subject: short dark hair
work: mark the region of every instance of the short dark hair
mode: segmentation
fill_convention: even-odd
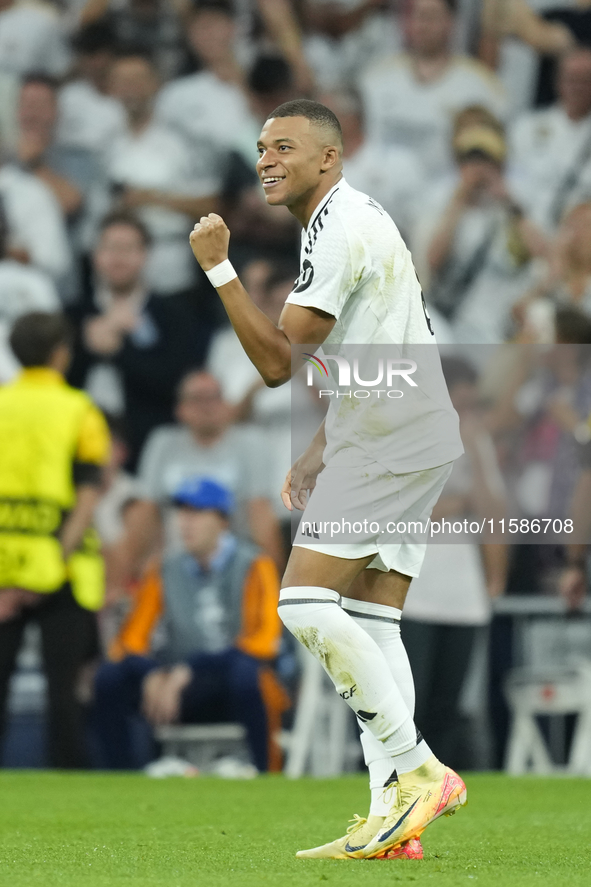
[[[102,234],[108,228],[114,225],[126,225],[135,228],[139,234],[145,247],[149,248],[152,242],[152,238],[148,229],[138,216],[131,212],[126,210],[115,210],[106,215],[102,220],[99,227],[99,233]]]
[[[288,62],[281,55],[261,54],[256,59],[248,75],[248,86],[251,91],[259,95],[267,95],[288,90],[293,86],[294,80],[292,69]]]
[[[236,13],[232,0],[197,0],[190,6],[189,16],[192,17],[202,12],[216,12],[235,19]]]
[[[112,25],[108,22],[104,20],[100,20],[82,28],[71,37],[71,44],[74,50],[81,54],[93,54],[106,51],[112,52],[116,42],[116,37]]]
[[[30,312],[18,318],[13,327],[9,339],[10,346],[18,361],[25,367],[37,367],[47,366],[55,349],[62,345],[72,346],[73,338],[73,330],[67,318],[62,313],[36,312]]]
[[[338,138],[341,144],[343,143],[343,138],[341,126],[339,121],[335,114],[326,106],[318,102],[307,99],[296,99],[284,103],[278,107],[270,114],[268,119],[276,118],[297,117],[303,117],[318,125],[330,129]]]

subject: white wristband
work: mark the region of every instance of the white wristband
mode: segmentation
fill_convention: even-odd
[[[227,259],[205,272],[209,280],[215,289],[222,286],[234,279],[238,276],[229,259]]]

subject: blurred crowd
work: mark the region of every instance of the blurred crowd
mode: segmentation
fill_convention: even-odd
[[[169,632],[166,643],[156,637],[167,608],[167,590],[199,576],[206,590],[200,617],[211,629],[192,639],[213,697],[238,674],[248,683],[247,660],[265,664],[265,692],[257,668],[228,717],[244,719],[259,770],[278,760],[260,738],[289,703],[270,665],[280,649],[279,627],[268,605],[289,550],[290,524],[277,494],[291,461],[291,403],[310,396],[302,385],[267,391],[228,324],[215,293],[192,257],[187,235],[200,215],[219,211],[231,229],[230,257],[253,300],[275,322],[298,274],[299,230],[287,209],[267,207],[255,173],[257,132],[274,107],[301,95],[321,100],[339,116],[344,132],[344,173],[349,183],[381,203],[395,220],[412,252],[438,341],[453,350],[446,370],[468,449],[439,505],[440,513],[569,517],[578,480],[590,476],[591,361],[584,346],[591,344],[591,2],[587,0],[233,0],[0,0],[0,384],[15,378],[20,365],[8,341],[18,319],[32,312],[63,312],[70,323],[68,382],[86,392],[107,417],[112,443],[94,515],[106,565],[106,605],[99,614],[101,665],[95,685],[104,763],[126,767],[131,760],[124,718],[141,708],[154,725],[192,717],[203,703],[190,671],[167,668],[152,653],[167,648],[170,661],[186,660],[192,641]],[[436,724],[421,729],[443,731],[446,698],[456,705],[474,641],[475,629],[490,621],[490,598],[503,593],[557,593],[564,566],[580,569],[582,553],[533,544],[487,552],[468,542],[436,555],[427,575],[462,575],[467,596],[442,607],[418,586],[409,598],[408,647],[455,650],[449,688],[439,691],[425,661],[415,667],[432,691],[419,691]],[[227,583],[231,574],[250,604],[239,619]],[[585,584],[573,574],[564,593],[579,604]],[[307,414],[312,432],[323,417],[310,399]],[[192,526],[191,512],[213,514],[208,526]],[[451,630],[424,636],[421,624]],[[205,478],[214,488],[190,487]]]

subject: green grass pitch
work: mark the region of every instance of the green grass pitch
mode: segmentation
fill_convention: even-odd
[[[294,850],[337,838],[353,812],[366,813],[368,793],[364,777],[289,782],[281,777],[269,777],[250,782],[221,781],[213,778],[150,780],[141,775],[73,774],[28,771],[0,773],[0,886],[5,887],[189,887],[272,887],[398,885],[417,882],[437,886],[514,887],[591,885],[591,780],[511,778],[500,775],[468,775],[469,804],[465,809],[432,825],[424,835],[425,861],[307,861],[294,859]]]

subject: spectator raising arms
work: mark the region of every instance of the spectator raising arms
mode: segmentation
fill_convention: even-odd
[[[453,115],[467,105],[482,104],[499,116],[503,117],[506,101],[500,82],[486,67],[468,57],[454,54],[452,49],[456,4],[455,0],[413,0],[408,22],[408,53],[391,56],[368,68],[360,80],[366,110],[368,136],[384,145],[400,145],[411,149],[417,159],[421,161],[429,176],[437,176],[449,171],[452,163],[450,144]]]
[[[526,0],[482,0],[482,28],[480,46],[480,57],[492,67],[496,67],[499,50],[499,40],[508,37],[515,37],[544,54],[557,56],[572,48],[575,42],[574,36],[568,28],[559,22],[549,22],[536,13]]]

